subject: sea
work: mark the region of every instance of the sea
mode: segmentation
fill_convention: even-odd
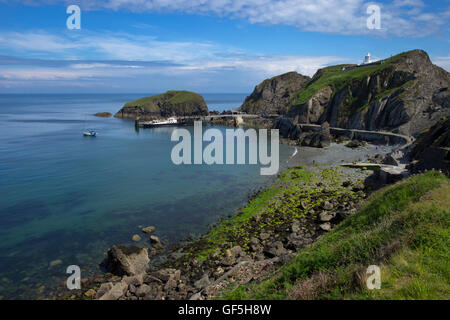
[[[94,117],[95,112],[116,112],[127,102],[146,95],[140,94],[3,94],[0,98],[0,299],[27,299],[46,298],[46,293],[52,290],[68,277],[66,270],[69,265],[80,266],[82,278],[101,271],[99,265],[109,248],[115,244],[133,245],[132,234],[140,234],[144,238],[138,245],[147,246],[141,227],[155,226],[157,236],[170,244],[203,233],[221,217],[228,216],[247,203],[249,196],[269,183],[274,176],[260,176],[260,165],[175,165],[171,160],[171,151],[176,143],[171,141],[172,127],[135,130],[134,120]],[[203,94],[209,109],[221,111],[240,107],[246,94]],[[285,165],[297,150],[292,146],[280,145],[280,164]],[[81,135],[85,128],[95,128],[99,134],[96,138]],[[223,133],[226,128],[218,126]]]

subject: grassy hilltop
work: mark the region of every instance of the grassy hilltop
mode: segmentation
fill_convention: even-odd
[[[187,116],[208,115],[208,109],[202,96],[198,93],[187,91],[169,91],[154,96],[144,97],[127,103],[116,113],[115,117],[137,119],[137,118],[146,119],[154,119],[175,116]]]

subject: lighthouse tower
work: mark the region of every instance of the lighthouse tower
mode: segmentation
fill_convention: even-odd
[[[365,56],[363,64],[368,64],[372,63],[371,56],[370,52],[369,54],[368,52],[366,56]]]

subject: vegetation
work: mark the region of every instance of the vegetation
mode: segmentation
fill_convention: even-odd
[[[349,65],[339,65],[327,67],[319,70],[309,82],[305,84],[303,88],[298,91],[293,97],[291,105],[299,105],[307,103],[312,96],[322,88],[329,86],[333,90],[333,95],[343,89],[354,81],[359,81],[366,78],[370,75],[388,68],[405,56],[408,53],[402,53],[400,54],[385,60],[382,63],[363,66],[347,70],[342,70],[342,68]],[[349,101],[349,105],[351,105],[351,113],[360,111],[370,104],[366,101]]]
[[[201,104],[204,103],[202,96],[196,93],[188,91],[168,91],[164,93],[148,97],[146,97],[129,102],[124,105],[124,108],[131,107],[142,107],[148,112],[155,112],[159,111],[158,102],[164,101],[165,103],[174,104],[188,103],[192,102]]]
[[[338,198],[344,201],[361,197],[360,193],[352,192],[342,185],[342,180],[346,178],[339,167],[325,168],[308,168],[300,166],[281,173],[279,181],[265,191],[261,193],[237,214],[230,218],[222,220],[203,237],[191,246],[189,256],[204,260],[212,253],[222,254],[224,250],[238,244],[244,249],[249,249],[251,237],[257,237],[264,230],[270,233],[284,232],[288,229],[293,219],[304,218],[310,210],[320,206],[323,202]]]
[[[285,266],[272,278],[257,284],[242,286],[223,295],[226,299],[393,299],[448,299],[450,290],[450,270],[448,266],[450,255],[450,180],[442,174],[435,171],[430,171],[385,188],[370,197],[358,212],[346,219],[333,230],[311,245],[299,250],[297,257]],[[365,283],[366,267],[373,264],[381,266],[381,278],[382,284],[380,290],[367,290]]]

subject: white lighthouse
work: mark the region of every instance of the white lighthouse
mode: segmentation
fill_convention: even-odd
[[[363,64],[368,64],[372,63],[371,56],[370,52],[369,54],[368,52],[366,56],[365,56]]]

